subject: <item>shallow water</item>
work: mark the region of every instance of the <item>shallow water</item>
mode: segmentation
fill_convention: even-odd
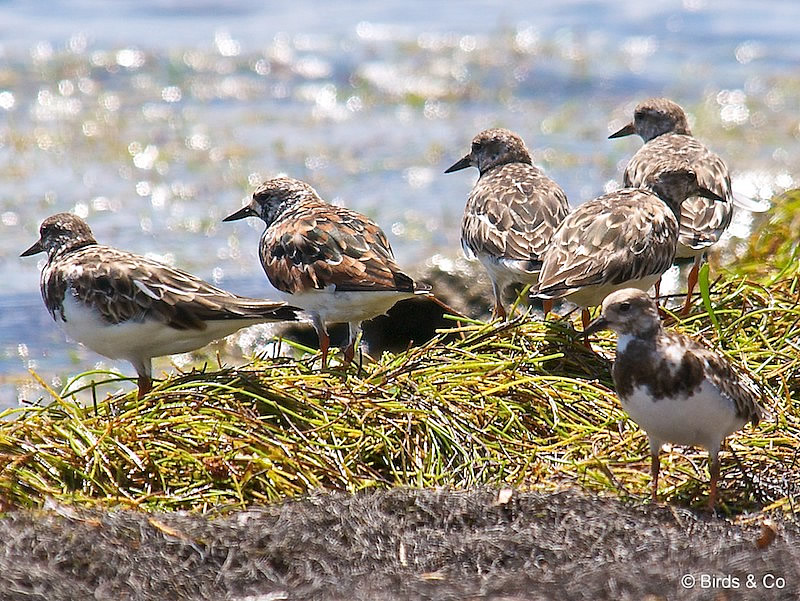
[[[35,240],[39,221],[57,211],[73,211],[86,217],[100,241],[162,258],[238,292],[259,295],[265,278],[255,255],[261,226],[255,221],[221,224],[259,180],[282,172],[309,181],[328,200],[344,203],[375,218],[386,230],[403,266],[460,256],[457,223],[476,172],[441,173],[467,151],[471,136],[487,126],[500,125],[519,131],[533,149],[535,161],[562,185],[575,205],[614,187],[624,163],[640,144],[637,139],[605,140],[631,113],[632,105],[646,96],[669,95],[691,111],[695,132],[730,162],[737,191],[762,200],[793,186],[800,156],[798,105],[800,47],[794,42],[800,6],[793,2],[726,2],[724,8],[702,0],[642,4],[632,1],[538,3],[450,2],[343,2],[328,10],[309,0],[286,3],[223,3],[178,1],[84,2],[0,3],[0,267],[5,285],[0,293],[0,406],[38,398],[45,393],[26,373],[30,367],[56,388],[72,375],[99,365],[134,374],[128,364],[110,362],[65,340],[44,309],[38,291],[39,260],[17,256]],[[737,233],[746,233],[746,214]]]

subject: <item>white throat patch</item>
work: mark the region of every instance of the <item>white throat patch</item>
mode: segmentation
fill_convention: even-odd
[[[619,355],[624,352],[629,344],[635,337],[629,334],[619,334],[617,342],[617,351]]]

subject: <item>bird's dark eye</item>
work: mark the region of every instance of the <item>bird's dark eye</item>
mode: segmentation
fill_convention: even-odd
[[[480,142],[475,142],[473,143],[472,144],[472,151],[478,151],[481,149],[482,145]]]
[[[631,306],[629,302],[624,302],[619,304],[619,310],[622,312],[626,312],[630,310]]]

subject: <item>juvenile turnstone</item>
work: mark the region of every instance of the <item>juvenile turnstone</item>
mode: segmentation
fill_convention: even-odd
[[[643,188],[624,188],[604,195],[583,204],[565,218],[554,234],[542,258],[543,264],[534,296],[547,299],[565,298],[583,308],[582,317],[584,327],[590,321],[587,307],[599,305],[604,297],[615,290],[631,287],[647,290],[654,285],[674,260],[679,227],[681,203],[690,196],[699,195],[716,200],[715,194],[700,185],[693,171],[674,161],[661,161],[659,169],[653,169],[648,175]]]
[[[292,178],[279,177],[265,181],[253,194],[251,202],[222,221],[232,221],[251,216],[260,217],[267,226],[260,239],[259,252],[261,262],[269,281],[281,298],[307,311],[317,332],[322,353],[322,366],[326,367],[330,340],[327,329],[327,323],[345,322],[349,323],[349,339],[345,351],[345,362],[353,360],[361,322],[383,314],[400,300],[430,293],[427,288],[417,284],[398,267],[386,236],[379,226],[359,212],[325,203],[310,185]]]
[[[648,435],[651,455],[652,499],[656,501],[660,463],[659,452],[664,443],[700,446],[709,450],[711,479],[708,505],[713,508],[715,504],[720,467],[718,455],[722,441],[729,435],[743,427],[748,421],[755,425],[760,421],[762,411],[758,403],[760,395],[753,381],[721,355],[691,338],[662,328],[656,304],[647,294],[637,289],[622,289],[611,294],[603,300],[601,316],[586,328],[587,335],[603,329],[611,329],[617,333],[617,355],[611,373],[623,408]]]
[[[634,120],[608,137],[615,138],[637,134],[646,142],[630,160],[624,172],[623,187],[640,187],[654,167],[668,157],[679,157],[688,164],[696,174],[699,184],[721,198],[721,203],[701,197],[691,197],[682,206],[679,235],[676,258],[693,258],[694,262],[688,277],[688,291],[682,313],[688,313],[702,258],[709,247],[718,241],[731,222],[733,211],[733,199],[730,176],[727,167],[721,158],[692,136],[686,115],[682,108],[676,103],[664,98],[652,98],[642,102],[635,108]]]
[[[491,278],[495,300],[494,317],[506,318],[502,294],[505,287],[512,283],[536,284],[541,266],[541,257],[553,233],[569,212],[569,206],[564,190],[532,163],[531,155],[521,137],[508,129],[487,129],[475,136],[469,153],[444,172],[448,173],[474,166],[479,170],[480,175],[467,200],[461,227],[461,243],[465,254],[469,259],[478,258]]]
[[[40,286],[45,305],[54,319],[70,337],[107,358],[128,360],[137,372],[140,398],[152,388],[151,358],[191,351],[248,326],[260,323],[296,319],[296,310],[284,303],[242,297],[218,288],[186,272],[129,252],[98,244],[85,221],[73,214],[59,213],[44,220],[40,228],[40,238],[21,257],[46,252],[49,258],[41,273]]]

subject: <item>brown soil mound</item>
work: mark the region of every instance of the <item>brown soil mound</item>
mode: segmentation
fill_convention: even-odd
[[[776,540],[764,548],[761,523],[734,524],[723,518],[665,506],[630,506],[616,500],[570,491],[548,494],[514,492],[509,500],[496,490],[449,491],[397,489],[357,494],[326,494],[215,518],[192,514],[150,514],[127,511],[104,513],[58,508],[54,511],[10,513],[0,523],[0,597],[4,600],[175,600],[184,599],[258,601],[286,599],[543,600],[557,599],[674,600],[797,599],[800,589],[800,538],[796,522],[779,521]]]

